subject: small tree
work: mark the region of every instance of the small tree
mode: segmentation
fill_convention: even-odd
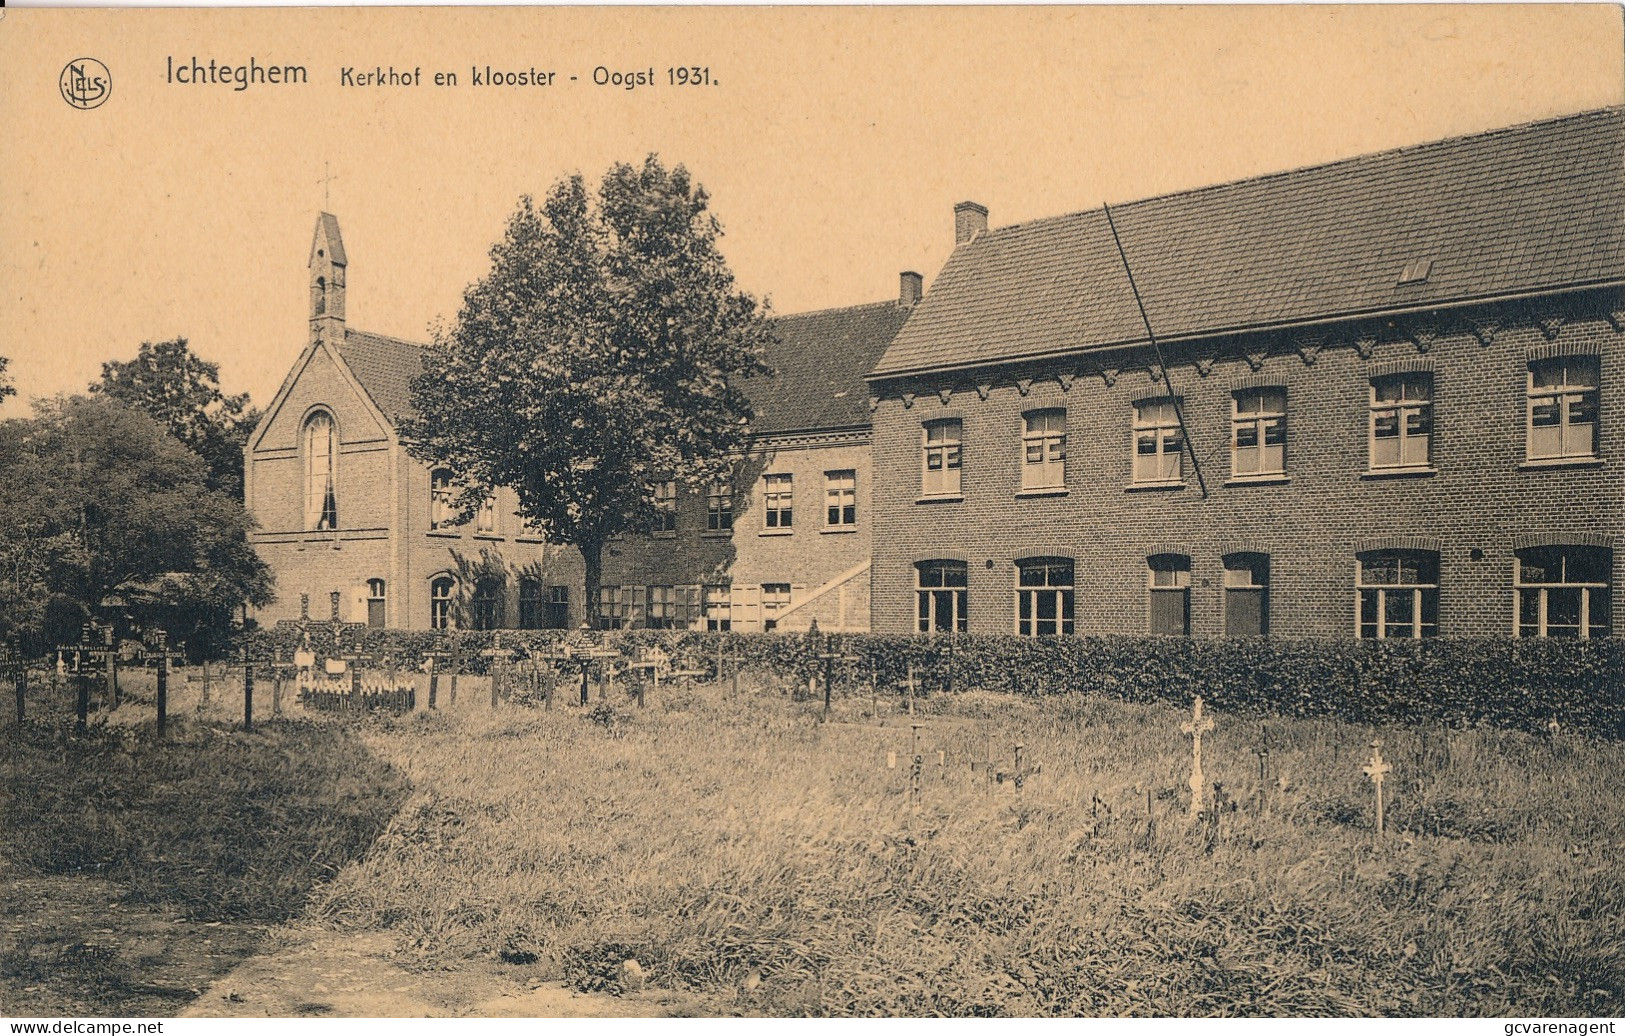
[[[90,386],[90,392],[104,395],[151,416],[169,428],[170,434],[206,461],[209,487],[239,501],[243,499],[243,450],[248,436],[259,420],[259,412],[249,406],[249,394],[227,396],[219,389],[219,365],[202,360],[190,350],[186,338],[177,338],[166,342],[143,342],[134,360],[104,362],[100,381]]]
[[[617,164],[604,175],[594,204],[579,174],[555,183],[539,211],[525,196],[492,254],[492,271],[467,290],[456,325],[438,338],[412,388],[416,414],[400,431],[410,453],[429,464],[447,467],[462,488],[456,502],[465,521],[496,486],[515,489],[521,514],[551,542],[577,546],[585,560],[588,619],[596,626],[603,544],[611,535],[648,530],[655,519],[654,486],[665,479],[694,484],[723,479],[746,443],[752,411],[739,383],[766,370],[761,358],[773,332],[762,305],[739,289],[717,245],[722,229],[709,210],[709,197],[681,165],[668,171],[653,154],[639,167]]]
[[[252,522],[240,503],[208,488],[205,464],[150,418],[102,397],[70,397],[39,401],[33,418],[0,422],[0,633],[38,645],[72,634],[84,619],[105,610],[112,601],[139,621],[162,621],[175,636],[206,645],[227,633],[234,609],[246,601],[259,607],[272,602],[272,576],[246,539]]]
[[[0,401],[16,394],[16,389],[11,383],[8,374],[9,358],[0,356]]]

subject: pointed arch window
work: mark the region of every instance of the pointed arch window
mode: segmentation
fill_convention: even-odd
[[[338,437],[334,420],[331,414],[323,409],[312,413],[305,422],[303,440],[305,475],[305,529],[315,531],[331,531],[339,527],[336,494],[336,472],[338,448]]]

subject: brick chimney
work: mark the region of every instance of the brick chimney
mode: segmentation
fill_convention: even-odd
[[[955,205],[955,247],[968,242],[988,228],[988,208],[972,201],[964,201]]]
[[[910,308],[922,300],[923,294],[923,277],[918,273],[910,271],[903,271],[900,276],[900,284],[899,305],[904,308]]]

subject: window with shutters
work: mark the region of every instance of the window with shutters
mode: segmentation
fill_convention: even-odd
[[[715,632],[731,630],[731,587],[724,585],[713,585],[704,588],[704,612],[706,629]]]
[[[1189,634],[1191,562],[1188,556],[1180,554],[1161,554],[1148,557],[1148,581],[1150,597],[1150,632],[1154,635],[1185,636]]]
[[[1267,635],[1269,630],[1269,602],[1270,560],[1267,554],[1243,552],[1226,555],[1223,559],[1224,610],[1225,632],[1226,637],[1254,637]]]

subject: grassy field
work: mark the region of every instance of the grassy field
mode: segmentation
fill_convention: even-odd
[[[63,700],[41,698],[36,716],[55,706],[55,720],[0,731],[0,1013],[172,1014],[204,985],[254,950],[265,925],[299,915],[312,888],[336,874],[371,844],[405,797],[405,782],[342,726],[298,720],[267,721],[250,734],[213,721],[178,720],[166,742],[158,743],[149,725],[107,724],[76,737],[63,721]],[[142,715],[134,704],[119,711],[127,722]]]
[[[391,931],[403,952],[428,967],[490,957],[551,968],[584,989],[615,989],[622,960],[636,957],[655,984],[698,991],[743,1013],[838,1015],[1610,1015],[1625,1012],[1625,746],[1558,734],[1538,738],[1501,732],[1357,728],[1331,721],[1264,720],[1216,714],[1205,766],[1229,807],[1186,822],[1190,753],[1179,710],[1083,699],[1035,701],[973,692],[921,702],[922,801],[910,804],[910,726],[884,702],[874,717],[868,698],[839,702],[832,723],[775,687],[749,688],[736,700],[704,687],[664,692],[646,708],[487,709],[470,693],[458,709],[366,725],[368,745],[409,777],[414,792],[368,853],[314,893],[309,913],[344,928]],[[1373,846],[1371,786],[1360,771],[1377,734],[1391,763],[1388,840]],[[1043,770],[1019,791],[970,766],[990,754],[1007,767],[1017,741]],[[1267,795],[1260,801],[1259,748],[1268,745]]]

